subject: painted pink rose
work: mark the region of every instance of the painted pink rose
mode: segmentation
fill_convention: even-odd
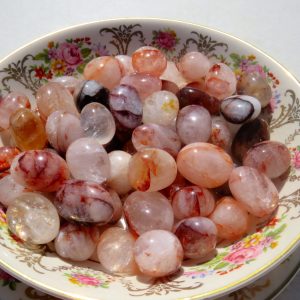
[[[257,64],[249,64],[245,66],[245,70],[243,71],[246,71],[248,73],[256,72],[260,74],[263,78],[266,78],[266,75],[264,71],[262,66]]]
[[[77,45],[65,42],[60,44],[57,50],[57,56],[58,58],[63,60],[69,65],[77,65],[81,63],[82,61],[80,51]]]
[[[231,253],[224,257],[223,260],[234,264],[240,264],[245,262],[251,259],[255,258],[260,254],[262,253],[263,248],[259,246],[255,247],[244,248]]]
[[[97,286],[101,285],[101,283],[99,279],[88,276],[83,275],[79,274],[76,274],[72,276],[75,278],[81,283],[86,285]]]
[[[299,169],[300,167],[300,151],[298,150],[296,150],[293,155],[292,161],[293,165],[296,169]]]
[[[155,35],[153,40],[154,44],[160,48],[164,49],[168,51],[173,51],[178,41],[178,40],[176,37],[176,33],[173,31],[157,31],[159,32],[155,32]]]

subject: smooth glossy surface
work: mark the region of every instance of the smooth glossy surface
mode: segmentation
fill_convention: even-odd
[[[278,191],[272,181],[266,176],[262,173],[255,169],[250,167],[242,166],[244,167],[239,167],[233,170],[230,176],[229,181],[229,186],[231,191],[233,195],[237,201],[241,202],[248,211],[255,216],[260,217],[264,217],[270,215],[278,207],[279,197]]]
[[[167,187],[175,180],[177,172],[177,168],[176,163],[174,159],[170,154],[163,150],[154,148],[146,148],[134,154],[131,159],[129,165],[129,179],[130,183],[133,188],[144,192],[157,191]]]
[[[15,156],[16,157],[20,153],[19,149],[15,147],[0,147],[0,172],[1,172],[10,168],[10,166]]]
[[[102,104],[93,102],[85,106],[81,112],[80,117],[80,124],[85,136],[92,137],[96,138],[99,143],[104,145],[111,141],[115,133],[116,129],[116,125],[113,117],[110,111]]]
[[[229,152],[231,147],[233,136],[225,120],[224,120],[220,117],[213,117],[212,120],[212,127],[210,139],[209,141],[213,144],[224,149],[227,152]]]
[[[41,195],[36,193],[24,193],[15,198],[14,202],[9,205],[6,215],[9,228],[14,234],[24,241],[35,244],[44,244],[53,240],[58,234],[60,223],[59,217],[55,208],[52,203],[48,199]]]
[[[65,180],[69,178],[69,172],[68,167],[65,161],[58,155],[52,151],[44,150],[31,150],[23,152],[14,159],[11,166],[10,171],[13,178],[16,182],[30,189],[35,191],[48,192],[52,192],[57,191],[63,182]]]
[[[194,143],[188,145],[181,149],[177,157],[177,163],[178,171],[187,179],[191,182],[202,187],[208,188],[212,188],[220,186],[225,183],[228,179],[233,168],[233,163],[231,157],[221,148],[211,144],[207,143]]]
[[[69,147],[66,153],[66,160],[70,171],[73,177],[77,179],[85,180],[89,180],[101,183],[105,181],[109,178],[110,174],[110,165],[107,153],[101,144],[94,138],[82,138],[73,142]]]
[[[171,232],[174,220],[174,216],[171,204],[169,203],[168,199],[158,192],[148,192],[146,193],[137,191],[130,194],[126,199],[124,205],[124,212],[129,225],[132,230],[139,235],[147,231],[155,229],[163,229]]]
[[[175,235],[170,232],[162,230],[152,230],[141,235],[137,240],[134,247],[134,256],[139,268],[143,273],[152,277],[159,277],[168,275],[173,273],[178,270],[181,265],[182,260],[183,256],[183,250],[181,245],[179,241]]]

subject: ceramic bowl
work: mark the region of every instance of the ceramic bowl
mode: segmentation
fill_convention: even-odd
[[[261,276],[277,265],[296,248],[300,237],[300,191],[299,187],[300,175],[300,105],[299,100],[300,86],[296,79],[279,64],[259,50],[245,42],[221,32],[200,26],[181,22],[155,19],[123,19],[95,22],[70,28],[48,35],[25,46],[0,62],[0,87],[2,94],[15,90],[23,92],[29,96],[33,103],[35,93],[39,86],[54,76],[81,74],[85,63],[96,56],[103,55],[131,54],[134,50],[143,45],[153,45],[163,50],[168,58],[176,61],[180,56],[189,51],[198,50],[209,56],[211,60],[218,60],[226,63],[238,74],[255,70],[267,78],[273,90],[273,97],[269,108],[273,113],[270,121],[271,139],[285,143],[291,152],[292,159],[290,172],[280,188],[280,206],[275,217],[261,229],[247,236],[235,244],[224,247],[219,247],[217,256],[206,263],[184,267],[177,273],[168,277],[157,279],[143,277],[113,276],[102,271],[99,264],[91,261],[80,263],[73,263],[63,260],[43,245],[30,249],[24,247],[23,243],[9,234],[4,213],[0,210],[0,266],[8,272],[30,285],[61,298],[106,300],[116,299],[131,300],[140,297],[151,300],[158,299],[210,299],[229,292],[249,283]]]

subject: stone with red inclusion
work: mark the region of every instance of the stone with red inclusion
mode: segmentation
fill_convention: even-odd
[[[255,168],[261,172],[266,174],[270,178],[276,178],[283,174],[289,167],[291,160],[291,156],[288,148],[283,144],[279,142],[271,141],[267,141],[256,144],[249,149],[245,156],[243,160],[243,165]]]
[[[90,258],[97,246],[97,242],[99,238],[99,231],[97,227],[89,226],[89,227],[78,224],[70,223],[66,223],[61,227],[59,232],[56,238],[54,243],[56,252],[62,257],[68,259],[75,261],[84,261]]]
[[[215,209],[211,215],[210,214],[210,219],[216,224],[218,231],[218,237],[222,239],[230,240],[234,240],[240,238],[247,232],[249,224],[249,216],[246,210],[243,205],[231,197],[222,197],[218,202]]]
[[[196,186],[185,186],[176,191],[172,196],[171,201],[172,199],[172,205],[175,217],[180,220],[186,218],[198,216],[206,217],[212,212],[215,206],[215,202],[213,194],[207,189]]]
[[[169,275],[177,271],[180,267],[182,262],[183,256],[183,250],[180,242],[176,236],[172,233],[164,230],[151,230],[141,235],[137,240],[134,247],[134,254],[135,260],[141,272],[149,276],[154,277],[159,277]]]
[[[164,71],[166,68],[167,64],[167,60],[163,52],[158,49],[154,47],[146,46],[145,46],[136,50],[132,55],[132,65],[135,71],[139,73],[143,73],[148,74],[159,77]]]
[[[74,221],[86,223],[92,223],[103,224],[107,223],[111,220],[114,213],[114,208],[111,196],[108,191],[99,184],[99,183],[80,180],[69,180],[65,181],[57,193],[54,202],[60,216],[70,221]]]
[[[155,148],[147,148],[141,150],[134,154],[130,160],[129,165],[129,181],[132,187],[137,190],[146,192],[154,191],[158,191],[165,188],[171,184],[175,180],[177,172],[177,168],[176,163],[174,159],[170,154],[163,150]]]
[[[60,156],[53,152],[48,150],[30,150],[21,153],[16,157],[14,159],[11,166],[10,171],[13,178],[16,182],[34,191],[48,192],[52,192],[57,191],[65,180],[69,178],[69,173],[68,168],[66,163]]]
[[[181,220],[176,226],[174,232],[180,241],[184,251],[184,256],[188,258],[197,259],[201,258],[211,253],[215,249],[217,241],[217,228],[215,224],[209,219],[204,217],[194,217]]]
[[[271,214],[278,207],[279,199],[279,195],[277,190],[275,186],[271,180],[265,175],[258,170],[247,166],[243,166],[234,169],[231,174],[229,180],[229,187],[232,193],[236,200],[243,204],[248,211],[255,216],[260,217],[265,217]]]
[[[0,147],[0,172],[4,171],[10,168],[10,166],[15,156],[16,157],[19,153],[20,155],[20,151],[15,147]]]
[[[139,235],[147,231],[155,229],[161,229],[171,231],[173,226],[174,218],[172,207],[167,198],[158,192],[148,192],[146,193],[137,191],[130,194],[126,199],[124,205],[124,210],[125,216],[128,222],[131,229]]]

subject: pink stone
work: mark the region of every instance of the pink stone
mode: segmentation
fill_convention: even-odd
[[[10,170],[12,177],[17,183],[22,185],[30,189],[35,191],[48,192],[52,192],[57,191],[65,180],[69,178],[69,174],[68,167],[65,161],[58,155],[51,151],[45,150],[30,150],[20,153],[13,161]]]
[[[229,128],[226,122],[226,121],[219,117],[213,117],[212,120],[212,129],[210,138],[210,142],[215,145],[222,148],[227,152],[229,152],[232,144],[233,137]]]
[[[198,81],[208,73],[210,67],[210,63],[207,57],[201,53],[199,52],[189,52],[184,55],[184,56],[180,58],[180,60],[178,64],[178,68],[182,75],[189,81]]]
[[[37,106],[42,119],[46,120],[49,115],[55,111],[59,110],[67,112],[75,115],[79,115],[75,105],[73,97],[69,90],[60,84],[55,82],[49,82],[41,87],[37,90],[36,99]]]
[[[55,249],[58,255],[64,258],[69,259],[75,261],[84,261],[90,258],[96,248],[99,234],[97,227],[89,227],[81,225],[69,223],[65,223],[61,228],[55,240]]]
[[[190,218],[184,219],[177,224],[174,230],[175,235],[177,236],[183,248],[185,257],[194,259],[198,259],[204,257],[209,254],[215,249],[217,241],[217,227],[210,219],[202,217],[194,217]]]
[[[213,211],[215,206],[215,202],[213,194],[207,189],[196,186],[186,186],[178,189],[171,197],[172,205],[175,217],[180,220],[186,218],[198,216],[206,217]]]
[[[132,187],[138,190],[147,192],[154,191],[158,191],[168,186],[175,180],[177,172],[177,168],[176,163],[173,157],[168,153],[166,151],[155,148],[146,148],[134,154],[131,159],[129,165],[129,180]]]
[[[167,66],[164,72],[160,77],[161,80],[167,80],[176,84],[179,88],[183,88],[187,83],[187,81],[182,75],[179,71],[174,62],[170,61],[168,61],[167,64]]]
[[[291,156],[288,148],[283,144],[279,142],[271,141],[267,141],[256,144],[250,148],[246,154],[243,159],[243,165],[255,168],[270,178],[276,178],[283,174],[289,168],[291,160]]]
[[[59,76],[61,77],[57,77],[51,80],[51,82],[55,82],[60,84],[69,90],[69,92],[73,95],[76,88],[80,83],[82,80],[79,79],[72,76]]]
[[[178,153],[181,147],[181,142],[176,132],[172,129],[168,127],[150,123],[139,126],[135,128],[132,134],[132,142],[136,150],[139,151],[146,148],[158,148],[163,150],[175,157]]]
[[[205,88],[207,93],[221,100],[232,95],[236,89],[237,81],[234,72],[226,64],[222,63],[217,63],[212,66],[206,76],[205,81]]]
[[[112,189],[107,189],[111,197],[108,201],[109,204],[112,205],[113,209],[113,215],[110,221],[110,223],[117,223],[121,218],[123,214],[123,205],[119,196],[117,192]]]
[[[66,153],[66,160],[70,171],[73,177],[77,179],[85,180],[89,180],[101,183],[105,181],[109,178],[110,174],[110,164],[109,159],[107,153],[101,144],[97,140],[96,138],[80,138],[72,143],[69,147]]]
[[[133,274],[137,273],[138,269],[134,259],[133,250],[135,242],[135,238],[129,232],[117,227],[113,227],[108,229],[101,234],[100,240],[97,247],[97,252],[99,260],[103,267],[111,273],[124,274]]]
[[[279,195],[277,190],[275,186],[271,180],[267,176],[255,169],[247,166],[242,166],[244,167],[239,167],[233,170],[230,176],[229,181],[229,187],[235,199],[244,205],[244,206],[249,212],[255,216],[260,217],[264,217],[271,214],[278,206],[279,199]]]
[[[58,191],[54,203],[60,215],[67,220],[88,223],[104,224],[109,222],[112,218],[115,209],[111,203],[113,201],[108,191],[99,184],[94,182],[79,180],[69,180],[64,182],[60,189]]]
[[[185,107],[180,110],[176,122],[176,126],[177,132],[183,144],[189,144],[197,142],[207,142],[211,134],[212,124],[211,116],[208,111],[204,107],[197,105],[190,105]]]
[[[83,131],[80,125],[80,121],[78,117],[72,114],[66,112],[60,111],[54,111],[48,118],[46,124],[46,132],[48,140],[50,143],[58,152],[65,153],[71,143],[80,138],[83,137]]]
[[[157,77],[147,74],[134,73],[134,74],[127,75],[122,78],[120,84],[128,85],[134,87],[137,91],[141,99],[142,100],[143,100],[155,92],[160,91],[162,86],[162,84],[161,80]]]
[[[149,276],[154,277],[159,277],[169,275],[177,271],[180,267],[182,262],[183,256],[183,250],[179,240],[173,233],[167,231],[161,230],[153,230],[145,233],[138,238],[135,244],[134,249],[134,254],[135,260],[141,272]]]
[[[22,108],[29,108],[30,110],[31,106],[28,97],[20,93],[16,92],[11,92],[13,93],[9,93],[6,97],[2,98],[0,96],[0,129],[8,129],[9,127],[9,120],[11,115],[19,109]]]
[[[118,55],[114,57],[119,61],[122,72],[122,77],[126,76],[127,75],[133,74],[135,72],[132,65],[132,60],[131,56],[125,55]]]
[[[216,224],[218,231],[218,237],[222,239],[233,240],[240,238],[247,232],[249,224],[249,219],[248,214],[244,207],[237,201],[231,197],[223,197],[218,202],[216,207],[214,211],[209,218]]]
[[[103,56],[92,59],[86,66],[84,70],[84,78],[88,80],[96,80],[105,87],[111,90],[112,89],[119,84],[122,76],[122,70],[121,66],[119,62],[115,57],[111,56]]]
[[[126,219],[128,222],[131,229],[139,235],[147,231],[155,229],[162,229],[166,230],[171,231],[173,226],[174,218],[172,207],[167,198],[158,192],[141,192],[137,191],[130,194],[126,199],[124,205],[124,211]]]
[[[233,168],[233,163],[231,158],[223,149],[211,144],[207,143],[194,143],[188,145],[181,149],[177,157],[177,163],[178,171],[188,180],[193,183],[202,187],[209,188],[214,188],[220,186],[226,182],[229,178],[231,172]]]
[[[13,159],[19,154],[20,154],[20,151],[15,147],[0,147],[0,172],[5,171],[3,170],[9,169]]]

